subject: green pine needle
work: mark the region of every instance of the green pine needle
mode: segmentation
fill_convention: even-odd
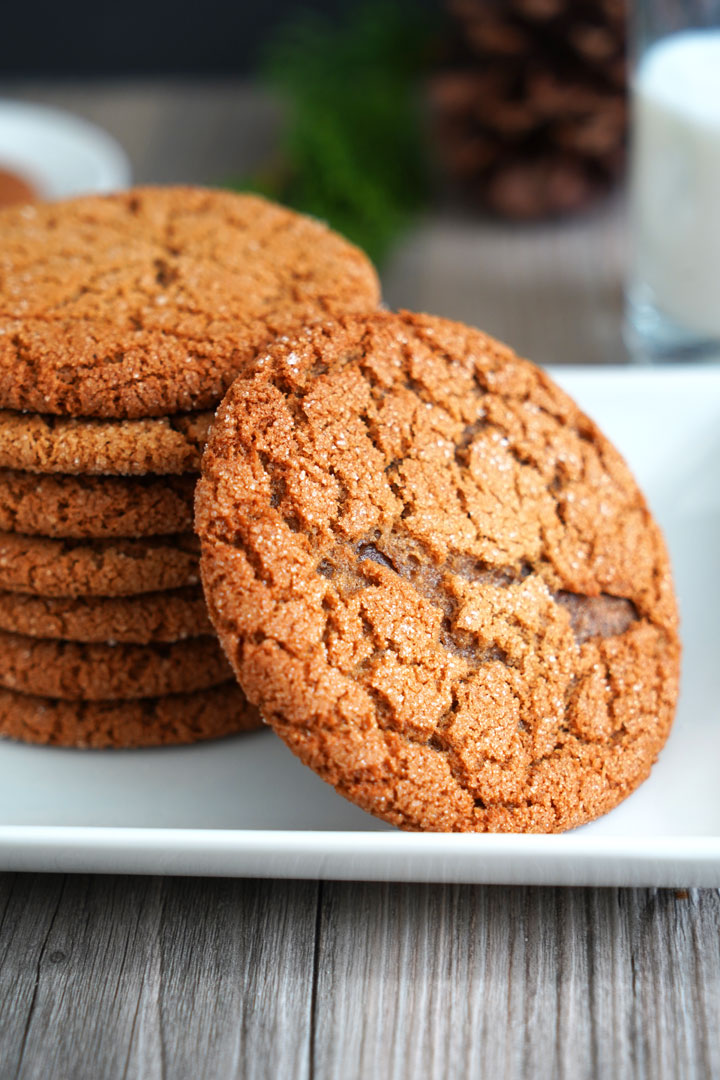
[[[427,12],[416,4],[383,3],[372,0],[353,10],[341,26],[310,12],[280,31],[270,47],[263,68],[263,79],[288,102],[288,115],[277,162],[265,172],[249,179],[249,186],[263,194],[323,220],[364,249],[377,262],[381,262],[398,236],[405,230],[426,202],[428,183],[417,87],[419,75],[427,65],[432,26]]]

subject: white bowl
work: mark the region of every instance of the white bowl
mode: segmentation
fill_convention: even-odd
[[[84,119],[58,109],[16,101],[0,100],[0,167],[17,173],[29,182],[42,199],[54,200],[85,193],[113,191],[128,186],[131,179],[130,163],[121,146],[107,133]]]

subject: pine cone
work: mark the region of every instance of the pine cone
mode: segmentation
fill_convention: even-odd
[[[446,61],[431,82],[431,101],[437,145],[446,171],[477,205],[509,218],[530,219],[561,214],[583,208],[610,188],[624,164],[627,121],[625,50],[625,10],[623,0],[447,0],[452,26]]]

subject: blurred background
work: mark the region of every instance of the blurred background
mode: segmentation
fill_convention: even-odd
[[[327,221],[367,250],[381,268],[387,303],[435,312],[482,326],[541,363],[625,360],[620,331],[623,266],[623,183],[626,135],[625,13],[623,0],[316,0],[312,3],[271,0],[261,4],[212,0],[190,8],[163,0],[129,0],[121,6],[79,2],[62,5],[6,6],[0,40],[0,198],[22,198],[24,181],[42,195],[66,194],[62,185],[109,187],[128,182],[190,182],[254,189]],[[64,118],[45,113],[29,147],[33,115],[17,111],[23,102],[65,110],[101,129],[78,128],[55,146]],[[83,179],[82,153],[94,156],[94,180]],[[27,167],[17,144],[26,142]]]

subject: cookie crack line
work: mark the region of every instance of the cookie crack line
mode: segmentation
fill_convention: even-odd
[[[11,209],[3,212],[3,296],[0,300],[0,405],[67,415],[92,415],[130,419],[216,405],[233,378],[263,344],[295,326],[378,306],[378,276],[363,253],[323,224],[255,196],[207,189],[155,187],[32,207],[32,213]]]
[[[485,372],[484,379],[474,370],[471,391],[477,404],[476,417],[466,425],[455,444],[453,457],[462,474],[468,470],[470,456],[476,437],[484,432],[494,432],[501,444],[521,468],[530,469],[535,475],[540,476],[536,463],[516,445],[507,426],[488,418],[484,404],[491,392],[492,372]],[[596,444],[592,441],[597,432],[596,426],[574,407],[571,421],[558,407],[554,410],[541,401],[532,401],[527,392],[519,396],[518,402],[523,409],[545,415],[554,423],[560,422],[580,440],[597,450],[604,466],[606,462],[606,448],[603,440]],[[566,519],[561,500],[567,496],[567,487],[563,477],[563,462],[559,461],[551,478],[543,484],[553,502],[555,514],[562,525],[566,526]],[[358,364],[368,382],[373,402],[377,408],[387,397],[388,389],[379,384],[364,352]],[[420,381],[405,374],[404,387],[410,390],[426,405],[444,409],[426,390]],[[479,535],[479,528],[467,503],[467,496],[461,476],[455,484],[459,503],[466,517]],[[405,505],[400,517],[407,517],[412,511],[405,501],[402,485],[391,477],[392,468],[388,466],[385,471],[393,493]],[[366,427],[373,447],[381,451],[376,423],[364,411],[359,417]],[[405,342],[403,348],[406,359],[413,359],[411,342]],[[419,339],[434,342],[421,328],[415,328]],[[396,473],[402,463],[402,458],[391,463]],[[522,502],[522,494],[515,479],[518,500]]]
[[[246,690],[294,751],[342,793],[377,815],[407,828],[548,831],[571,827],[608,810],[644,778],[670,727],[677,677],[676,617],[663,541],[625,464],[599,431],[545,375],[480,333],[443,320],[405,313],[343,319],[267,348],[253,377],[241,378],[227,396],[211,435],[196,503],[205,581],[215,622]]]
[[[481,405],[479,415],[464,427],[454,449],[454,460],[461,473],[454,485],[460,508],[477,535],[481,535],[479,526],[468,504],[463,473],[467,472],[470,454],[476,437],[483,432],[494,432],[500,443],[521,468],[528,469],[540,478],[534,459],[516,446],[507,428],[487,418]],[[394,458],[385,468],[385,476],[392,492],[402,506],[399,518],[404,519],[413,513],[413,504],[407,501],[406,492],[398,474],[405,458]],[[561,525],[566,527],[566,516],[562,503],[567,494],[560,462],[549,480],[543,482],[543,487],[552,500],[554,512]],[[378,382],[364,351],[361,347],[358,366],[366,381],[375,408],[381,406],[389,391]],[[373,449],[382,455],[383,451],[377,423],[365,408],[359,412],[357,418],[364,426]],[[568,425],[573,434],[592,445],[593,424],[581,416],[582,423],[572,423]],[[329,465],[328,469],[339,485],[339,509],[344,508],[350,494],[338,466]],[[429,397],[418,380],[406,379],[404,385],[426,404],[441,408],[435,400]],[[558,422],[560,413],[540,404],[536,406],[527,395],[518,400],[523,407],[530,407]],[[487,396],[488,391],[475,373],[472,392],[479,404]],[[312,383],[300,391],[295,387],[287,388],[297,402],[294,411],[312,391]],[[296,532],[297,517],[285,514],[286,523]],[[273,383],[280,392],[286,390],[286,380],[275,378]],[[517,500],[522,503],[522,493],[515,478]],[[263,454],[263,464],[268,472],[268,456]],[[302,419],[308,420],[303,412]]]
[[[74,417],[0,410],[0,465],[3,469],[12,468],[35,474],[145,476],[149,474],[180,475],[199,471],[201,454],[213,416],[209,410],[131,420],[105,419],[93,417]]]
[[[0,688],[0,735],[26,742],[88,748],[133,748],[190,743],[262,728],[262,719],[256,708],[250,705],[234,679],[215,687],[199,691],[128,700],[90,701],[55,699]]]
[[[445,755],[450,769],[461,787],[467,787],[463,773],[456,763],[452,749],[443,739],[443,732],[452,722],[459,710],[458,692],[481,666],[495,660],[512,667],[513,661],[501,647],[473,644],[472,636],[466,632],[461,642],[448,613],[448,593],[443,601],[437,594],[437,585],[446,573],[454,573],[472,582],[488,582],[505,588],[524,580],[533,572],[527,564],[516,571],[493,567],[461,554],[450,558],[441,566],[435,565],[431,574],[418,584],[417,575],[402,573],[407,564],[399,566],[377,546],[377,538],[361,540],[355,546],[358,570],[366,561],[380,566],[409,581],[417,593],[443,612],[437,643],[439,647],[466,660],[469,671],[455,680],[451,688],[453,703],[429,734],[419,735],[405,729],[399,730],[386,697],[364,677],[383,656],[394,651],[390,648],[374,647],[372,654],[360,663],[353,673],[375,704],[379,727],[400,736],[411,744],[433,747]],[[604,595],[593,597],[560,591],[550,594],[556,604],[567,610],[576,645],[598,638],[623,635],[639,618],[635,605],[626,599]],[[340,569],[325,557],[318,563],[318,571],[322,576],[332,578]],[[558,718],[558,732],[568,734],[566,716],[569,697],[566,693],[563,705],[563,716]],[[563,745],[556,744],[550,752],[530,762],[529,771],[535,768]],[[371,624],[361,615],[367,633],[371,640],[374,636]],[[330,611],[323,636],[326,645],[332,616]],[[359,580],[360,587],[370,586],[369,580]],[[484,800],[477,800],[476,805],[485,807]]]
[[[427,599],[447,615],[449,597],[444,589],[445,602],[437,598],[437,587],[445,574],[454,574],[470,582],[507,587],[522,581],[535,572],[527,563],[517,569],[493,566],[482,560],[455,552],[442,564],[434,563],[428,576],[420,577],[418,560],[416,572],[408,571],[408,564],[384,552],[378,544],[378,536],[357,541],[353,549],[359,566],[367,560],[388,569],[411,584],[419,596]],[[623,635],[641,616],[632,600],[603,593],[595,596],[563,590],[548,590],[554,602],[567,611],[577,645],[593,638]],[[327,554],[317,564],[317,573],[329,579],[336,573],[345,570]],[[358,587],[371,584],[361,576],[358,580]],[[431,555],[425,549],[422,556],[431,563]],[[416,541],[413,547],[422,548]]]

